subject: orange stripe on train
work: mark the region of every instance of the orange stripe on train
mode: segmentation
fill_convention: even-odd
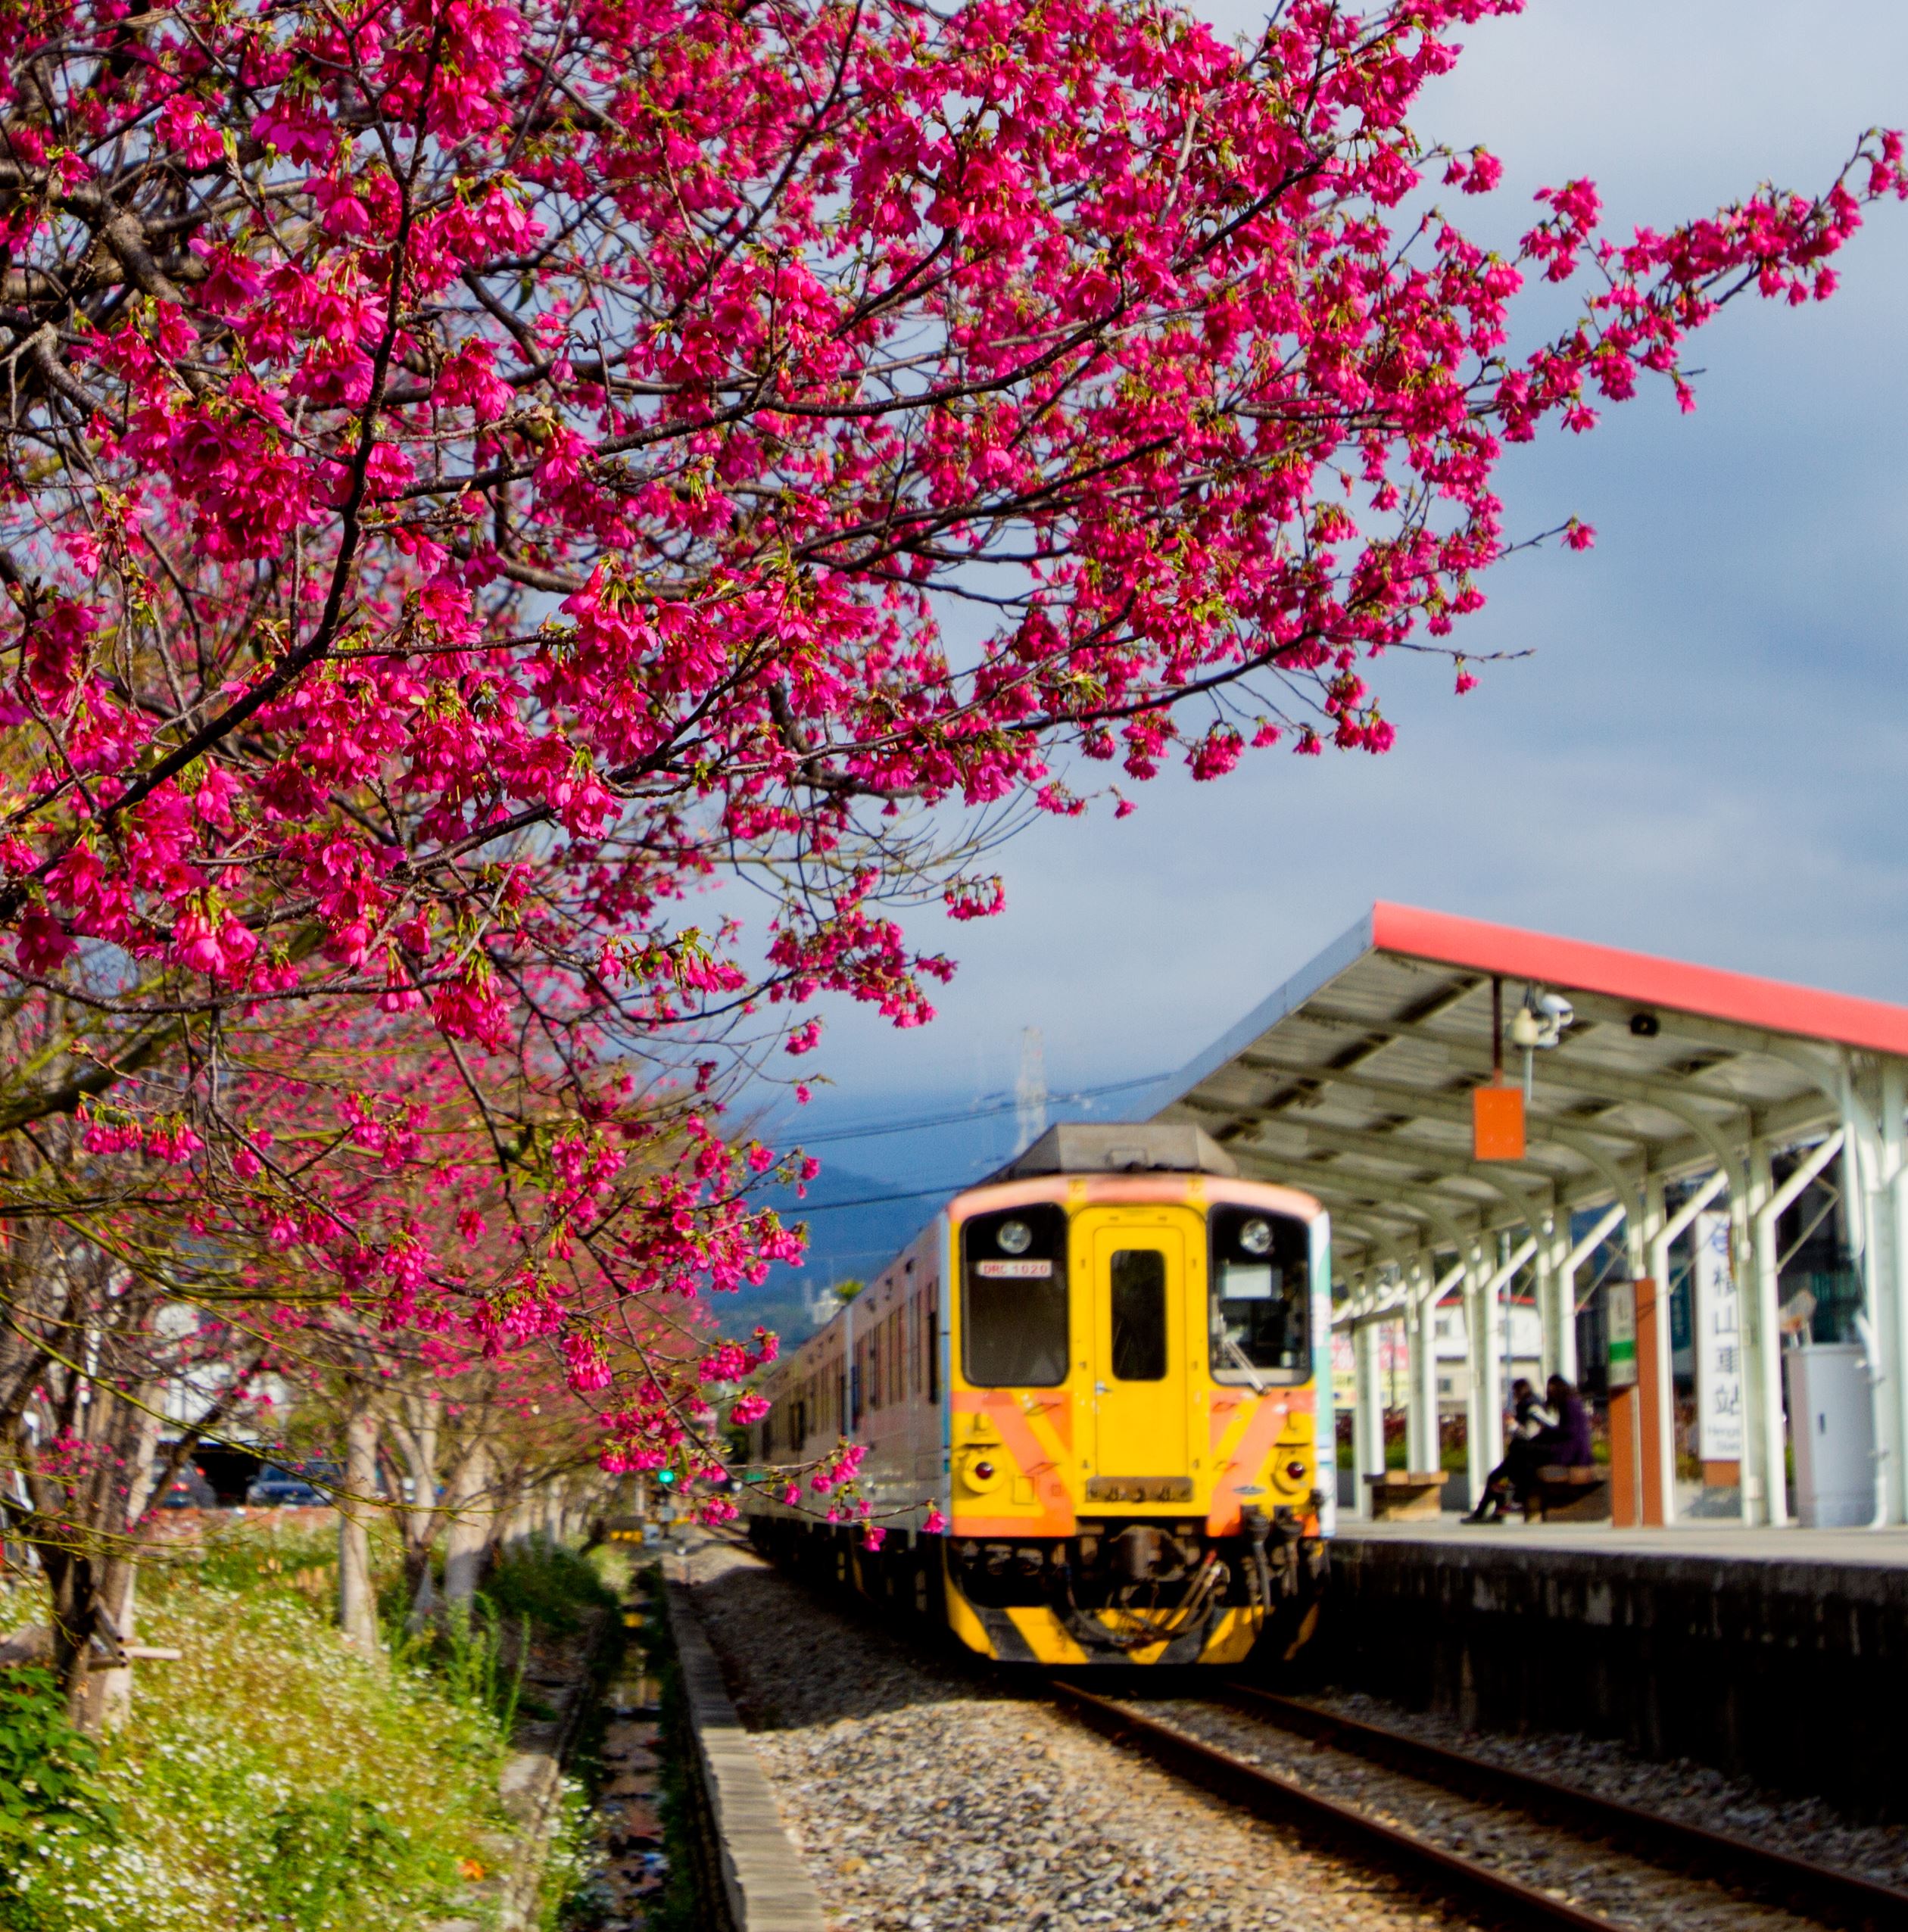
[[[1287,1419],[1287,1404],[1262,1398],[1214,1487],[1207,1522],[1208,1534],[1217,1535],[1239,1534],[1240,1528],[1241,1488],[1254,1485]]]

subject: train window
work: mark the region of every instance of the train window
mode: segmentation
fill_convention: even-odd
[[[1117,1379],[1125,1381],[1162,1380],[1168,1367],[1166,1256],[1158,1249],[1116,1250],[1111,1261],[1111,1330],[1112,1373]]]
[[[962,1363],[968,1381],[980,1386],[1055,1386],[1066,1380],[1069,1363],[1065,1214],[1058,1205],[1041,1204],[974,1218],[962,1228]]]
[[[926,1289],[924,1327],[926,1354],[927,1401],[932,1405],[938,1405],[940,1397],[940,1371],[937,1283],[931,1282]]]
[[[1296,1217],[1228,1205],[1214,1208],[1209,1217],[1211,1289],[1211,1369],[1215,1379],[1223,1382],[1302,1382],[1310,1377],[1308,1226]]]

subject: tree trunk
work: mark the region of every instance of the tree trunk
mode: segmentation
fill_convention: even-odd
[[[376,1603],[371,1574],[369,1525],[376,1481],[377,1417],[368,1409],[354,1413],[347,1425],[347,1454],[344,1491],[338,1498],[340,1544],[338,1624],[347,1642],[369,1656],[379,1653],[379,1646]]]
[[[468,1608],[482,1578],[485,1558],[491,1539],[494,1511],[489,1494],[490,1462],[485,1447],[480,1441],[472,1446],[454,1474],[449,1499],[450,1525],[447,1533],[443,1595],[447,1606]]]
[[[78,1728],[86,1729],[92,1716],[89,1694],[91,1650],[96,1617],[95,1566],[89,1557],[77,1548],[42,1544],[41,1554],[50,1597],[51,1641],[50,1664],[65,1698],[68,1719]]]
[[[164,1397],[163,1385],[154,1384],[141,1391],[141,1404],[135,1412],[130,1447],[126,1460],[125,1546],[108,1557],[104,1565],[101,1588],[101,1605],[119,1646],[136,1641],[139,1531],[150,1504],[161,1423],[159,1405]],[[121,1663],[92,1674],[88,1699],[91,1714],[101,1730],[122,1728],[130,1718],[135,1676],[131,1663]]]
[[[387,1417],[387,1427],[404,1459],[410,1482],[409,1497],[404,1497],[401,1485],[394,1483],[394,1494],[404,1498],[398,1514],[403,1543],[405,1591],[410,1604],[406,1628],[413,1632],[422,1628],[435,1608],[437,1594],[432,1574],[432,1553],[444,1526],[444,1512],[439,1503],[438,1461],[442,1399],[429,1394],[405,1403],[401,1412]]]

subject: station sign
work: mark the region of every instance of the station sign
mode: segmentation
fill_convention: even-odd
[[[1635,1387],[1638,1380],[1635,1283],[1631,1281],[1608,1282],[1604,1290],[1606,1324],[1607,1385],[1611,1390]]]
[[[1741,1303],[1732,1258],[1730,1217],[1726,1212],[1706,1211],[1698,1214],[1692,1226],[1692,1306],[1700,1459],[1705,1463],[1738,1463],[1743,1454],[1743,1401]]]

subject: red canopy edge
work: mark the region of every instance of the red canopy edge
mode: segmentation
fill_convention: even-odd
[[[1381,901],[1372,908],[1371,943],[1375,949],[1535,982],[1562,992],[1572,989],[1769,1031],[1908,1057],[1908,1008]]]

